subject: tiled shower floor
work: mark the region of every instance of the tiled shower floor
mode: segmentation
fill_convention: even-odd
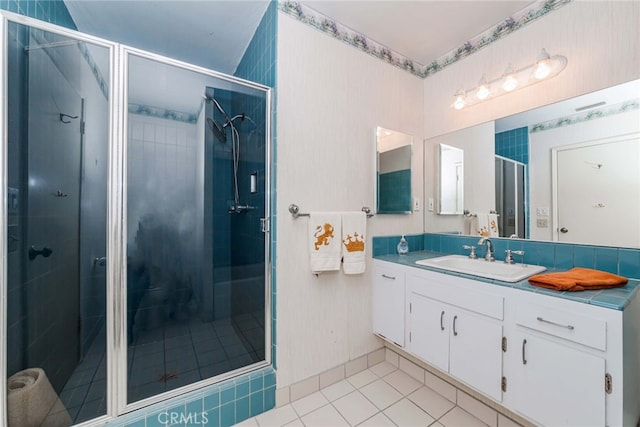
[[[132,402],[230,371],[264,359],[264,312],[242,314],[233,318],[206,322],[198,320],[165,322],[161,327],[135,333],[128,350],[128,401]],[[75,424],[106,413],[106,368],[105,337],[103,331],[95,340],[85,357],[76,369],[60,395]]]

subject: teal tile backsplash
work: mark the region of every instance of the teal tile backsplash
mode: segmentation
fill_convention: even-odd
[[[640,249],[611,247],[551,242],[543,242],[518,239],[492,238],[497,260],[502,260],[506,249],[525,251],[524,262],[530,264],[542,265],[550,269],[566,270],[575,267],[582,267],[596,269],[624,276],[633,279],[640,279]],[[479,237],[452,234],[430,233],[405,236],[409,244],[410,252],[414,252],[423,250],[442,253],[466,255],[470,251],[463,249],[463,245],[477,246],[478,256],[484,256],[484,248],[478,246]],[[396,253],[396,246],[401,236],[395,236],[374,237],[372,244],[374,257]],[[520,257],[515,255],[516,262],[520,262]]]

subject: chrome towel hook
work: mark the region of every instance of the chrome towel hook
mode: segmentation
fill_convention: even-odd
[[[59,117],[61,122],[66,124],[71,123],[71,120],[65,120],[65,118],[73,119],[77,119],[79,117],[77,116],[72,116],[67,114],[61,113],[60,112]]]

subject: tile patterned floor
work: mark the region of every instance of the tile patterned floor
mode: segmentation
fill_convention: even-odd
[[[198,319],[164,322],[156,328],[138,331],[128,347],[128,398],[132,402],[208,378],[251,364],[264,358],[264,312],[255,312],[205,323]],[[106,332],[103,328],[61,392],[60,397],[75,424],[106,414]]]
[[[359,426],[366,427],[381,426],[486,427],[485,423],[465,411],[457,405],[415,379],[389,362],[385,361],[301,399],[249,419],[237,425],[244,427],[265,427],[288,426],[324,427]]]

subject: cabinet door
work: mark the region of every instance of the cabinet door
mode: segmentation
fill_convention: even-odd
[[[450,374],[454,376],[480,391],[492,397],[498,402],[502,401],[501,381],[502,377],[502,324],[465,311],[457,310],[451,319],[450,354]]]
[[[605,360],[591,354],[536,336],[521,331],[517,344],[519,362],[516,374],[516,383],[509,386],[516,396],[515,404],[518,411],[543,425],[556,426],[605,426],[605,393],[604,388]]]
[[[451,316],[452,308],[444,304],[417,294],[412,293],[410,297],[410,351],[417,356],[446,372],[449,370],[449,333],[448,320]]]
[[[398,270],[376,265],[375,270],[375,276],[373,281],[372,312],[373,331],[388,340],[402,347],[404,346],[405,326],[405,296],[404,273]]]

